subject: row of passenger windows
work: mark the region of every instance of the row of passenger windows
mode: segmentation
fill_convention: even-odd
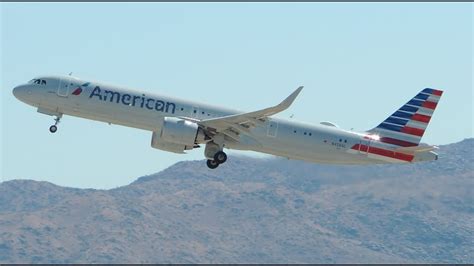
[[[313,133],[309,132],[304,131],[303,134],[304,135],[312,136],[312,134]],[[342,142],[347,143],[347,139],[339,139],[339,142]],[[297,132],[297,130],[292,131],[296,134]]]
[[[206,115],[207,114],[207,116],[211,116],[211,114],[209,113],[203,112],[205,111],[201,111],[202,116],[203,115]],[[197,110],[194,109],[193,112],[195,114],[199,113],[197,111]],[[179,109],[184,112],[184,108],[182,107]]]
[[[206,112],[202,111],[201,112],[202,115],[206,115]],[[197,114],[197,110],[193,110],[193,113],[196,114]],[[211,116],[211,114],[209,113],[207,113],[207,116]]]
[[[304,135],[312,136],[312,133],[310,132],[303,132]],[[295,135],[297,132],[297,130],[294,130]]]
[[[41,79],[34,79],[28,82],[31,83],[42,85],[46,85],[46,81]]]

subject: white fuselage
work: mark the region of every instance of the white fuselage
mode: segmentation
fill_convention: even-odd
[[[20,100],[38,108],[39,112],[51,115],[63,114],[156,132],[160,131],[164,117],[186,117],[199,120],[207,119],[242,113],[239,111],[147,92],[123,88],[100,83],[85,81],[70,77],[45,77],[46,84],[27,84],[16,87],[14,93]],[[408,162],[388,157],[371,154],[353,147],[361,145],[390,150],[394,145],[379,142],[375,139],[367,137],[368,133],[358,133],[344,130],[328,125],[314,125],[271,117],[262,124],[251,128],[249,134],[242,134],[239,141],[229,141],[225,143],[226,148],[261,152],[289,158],[323,163],[344,164],[397,163]],[[420,157],[418,160],[427,160]],[[418,161],[415,157],[412,161]]]

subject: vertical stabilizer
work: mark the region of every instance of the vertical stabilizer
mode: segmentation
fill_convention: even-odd
[[[378,134],[380,137],[380,141],[382,142],[404,147],[418,146],[434,112],[439,101],[443,91],[434,89],[428,88],[424,89],[413,98],[380,124],[367,132]]]

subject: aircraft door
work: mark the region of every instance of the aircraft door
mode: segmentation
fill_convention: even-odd
[[[359,150],[359,154],[366,155],[368,155],[368,153],[370,149],[371,139],[367,139],[363,138],[360,141]]]
[[[61,79],[60,83],[59,81],[59,86],[57,91],[57,95],[63,97],[67,97],[69,93],[70,85],[69,81],[64,79]]]
[[[278,129],[278,123],[275,121],[269,121],[267,128],[267,135],[271,137],[276,137]]]

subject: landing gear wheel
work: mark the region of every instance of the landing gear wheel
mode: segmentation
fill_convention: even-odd
[[[57,130],[57,124],[59,123],[62,116],[62,114],[61,114],[54,119],[55,123],[54,125],[50,126],[49,130],[51,133],[55,133]]]
[[[57,126],[55,125],[51,125],[53,126],[50,126],[49,130],[51,133],[55,133],[57,130]]]
[[[214,156],[214,161],[216,161],[220,164],[224,163],[225,161],[226,163],[227,157],[226,153],[222,151],[218,151]]]
[[[217,168],[219,165],[219,163],[217,161],[213,160],[207,160],[207,164],[208,168],[213,169]]]

